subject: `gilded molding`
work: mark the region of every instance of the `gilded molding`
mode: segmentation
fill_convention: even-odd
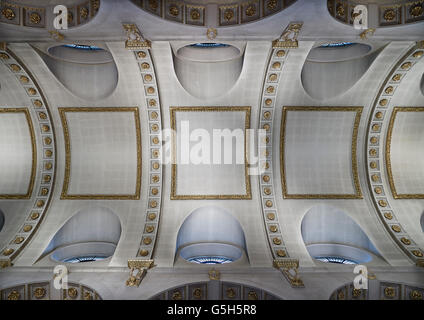
[[[385,156],[387,172],[390,188],[394,199],[424,199],[424,194],[399,194],[397,193],[394,179],[392,171],[391,160],[391,145],[392,135],[397,113],[400,112],[424,112],[424,107],[394,107],[392,113],[389,124],[387,132],[386,145]]]
[[[104,200],[140,200],[141,184],[141,167],[142,163],[141,154],[141,137],[139,111],[137,107],[71,107],[69,108],[58,108],[62,124],[65,143],[65,173],[61,195],[61,200],[85,200],[89,199]],[[137,147],[137,170],[136,189],[134,194],[122,195],[108,195],[86,194],[68,194],[71,172],[71,143],[68,123],[65,114],[70,112],[130,112],[134,113]]]
[[[288,259],[276,259],[273,261],[273,265],[276,269],[280,270],[289,282],[293,288],[304,288],[304,284],[298,273],[299,264],[299,260],[297,259],[290,259],[286,258]]]
[[[303,25],[303,22],[291,22],[286,28],[280,37],[280,38],[273,41],[272,45],[274,49],[281,48],[298,48],[298,37],[301,29]]]
[[[361,107],[314,107],[292,106],[284,106],[281,123],[280,142],[280,156],[281,176],[283,196],[286,199],[362,199],[363,197],[360,186],[358,170],[357,157],[358,130],[363,108]],[[355,189],[355,194],[289,194],[286,180],[285,157],[285,137],[287,113],[288,111],[319,112],[355,112],[356,114],[353,129],[351,148],[351,163],[353,182]]]
[[[247,131],[250,127],[250,115],[251,107],[237,107],[170,107],[170,114],[172,134],[172,163],[171,186],[171,200],[206,200],[219,199],[223,200],[236,199],[240,200],[243,199],[250,199],[252,198],[249,174],[248,173],[248,165],[249,167],[247,152],[248,148],[247,141]],[[176,123],[176,112],[235,112],[240,111],[245,112],[245,134],[244,138],[245,146],[245,153],[244,157],[245,161],[245,194],[227,195],[177,195],[177,158],[176,132],[177,128]]]
[[[32,195],[35,181],[37,164],[37,148],[34,128],[28,108],[0,108],[0,114],[13,113],[24,113],[27,122],[30,135],[32,150],[32,166],[31,171],[30,180],[28,184],[28,188],[26,194],[0,194],[0,199],[30,199]]]
[[[144,39],[139,30],[136,24],[123,24],[123,27],[127,35],[127,39],[125,42],[125,48],[128,49],[133,50],[146,49],[150,49],[151,47],[151,41]]]

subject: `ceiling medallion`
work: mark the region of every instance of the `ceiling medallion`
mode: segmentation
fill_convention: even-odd
[[[225,10],[224,14],[224,18],[228,21],[230,21],[234,16],[234,12],[230,9],[226,9],[228,10]]]
[[[215,39],[217,35],[217,30],[214,28],[208,28],[206,34],[208,39],[211,40]]]
[[[30,15],[30,19],[31,23],[35,24],[39,24],[41,20],[41,16],[36,12],[32,12]]]
[[[200,17],[200,13],[198,9],[193,9],[190,14],[191,15],[191,19],[194,20],[198,20]]]
[[[422,15],[424,10],[423,9],[422,5],[418,4],[415,4],[417,5],[411,7],[410,10],[410,12],[411,16],[415,17],[415,18],[420,16]]]
[[[175,5],[173,5],[169,7],[169,11],[170,15],[174,16],[175,17],[179,15],[179,10],[177,6]]]
[[[5,18],[9,20],[13,20],[15,17],[16,16],[14,11],[12,9],[5,7],[7,8],[3,8],[2,13],[2,14]]]
[[[255,15],[256,11],[256,10],[255,6],[251,5],[247,7],[246,11],[246,15],[250,17],[254,15]]]
[[[396,17],[396,13],[393,9],[389,9],[384,12],[384,19],[387,21],[393,21]]]

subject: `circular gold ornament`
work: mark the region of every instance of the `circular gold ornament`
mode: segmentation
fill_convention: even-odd
[[[14,251],[15,250],[11,248],[7,248],[9,249],[5,249],[3,252],[3,255],[6,256],[7,256],[11,255]]]
[[[8,300],[19,300],[20,298],[20,293],[18,291],[14,290],[10,292],[7,297]]]
[[[140,256],[147,256],[149,252],[149,251],[145,249],[141,249],[143,250],[140,250]]]
[[[169,14],[175,17],[179,15],[179,10],[177,6],[173,5],[169,7]]]
[[[25,84],[29,83],[29,78],[25,76],[21,75],[19,79],[20,79],[21,83]]]
[[[17,237],[16,237],[14,241],[15,244],[19,244],[23,242],[25,238],[21,236]]]
[[[412,242],[408,239],[404,237],[402,237],[401,240],[402,243],[406,245],[410,245],[411,243]]]
[[[372,126],[372,130],[375,131],[379,131],[380,129],[380,125],[379,124],[375,124]]]
[[[146,233],[152,233],[154,230],[154,226],[148,225],[147,227],[146,225],[145,231],[146,229]]]
[[[417,290],[412,290],[409,295],[411,300],[423,300],[423,296],[421,292]]]
[[[15,12],[10,8],[6,7],[2,9],[2,14],[6,19],[10,20],[14,20],[15,16],[16,18]]]
[[[419,250],[413,250],[411,251],[414,256],[419,257],[423,257],[423,253]]]
[[[88,18],[89,12],[88,8],[84,7],[83,6],[80,10],[80,17],[84,19],[87,19]]]
[[[393,298],[395,295],[395,289],[392,287],[387,287],[384,289],[384,293],[386,297]]]
[[[391,228],[394,232],[398,233],[401,232],[401,228],[397,225],[392,225]]]
[[[371,177],[371,178],[374,182],[378,182],[380,180],[379,175],[375,174],[374,173]]]
[[[49,137],[45,137],[47,138],[44,138],[44,143],[47,145],[51,145],[52,141],[53,140]]]
[[[150,94],[154,94],[155,93],[155,89],[152,87],[150,87],[147,89],[147,93]]]
[[[264,188],[264,192],[266,195],[270,195],[271,193],[271,189],[269,188]]]
[[[274,233],[278,231],[278,230],[277,226],[273,225],[269,226],[269,228],[270,232]]]
[[[389,9],[385,11],[383,16],[386,21],[393,21],[396,17],[396,13],[393,9]]]
[[[159,169],[160,165],[158,162],[154,162],[152,166],[154,170],[155,168],[155,170]]]
[[[146,245],[150,245],[152,241],[153,240],[149,237],[145,237],[143,240],[143,243]]]
[[[149,102],[149,106],[151,107],[155,107],[156,105],[156,100],[152,99],[150,99]]]
[[[382,119],[383,117],[383,113],[381,112],[377,112],[375,116],[377,119]]]
[[[39,213],[37,212],[33,212],[31,215],[31,220],[34,220],[38,219],[39,215]]]
[[[157,205],[157,201],[153,200],[150,202],[150,207],[152,208],[156,208],[158,204]]]
[[[269,182],[270,181],[270,177],[268,175],[264,175],[263,177],[263,181],[265,182]]]
[[[234,17],[234,13],[233,10],[229,9],[225,10],[224,14],[224,18],[228,21],[229,21]]]
[[[272,201],[271,200],[267,200],[265,203],[266,207],[272,207],[273,205]]]
[[[28,232],[32,230],[32,225],[26,225],[23,227],[23,231],[25,232]]]
[[[264,124],[263,127],[264,130],[269,131],[270,129],[270,125],[268,124]]]
[[[53,165],[52,164],[51,162],[46,162],[45,165],[45,170],[51,170]],[[51,181],[50,180],[50,177],[49,180],[47,182]]]
[[[140,58],[145,58],[147,56],[146,52],[142,51],[138,51],[140,52],[137,52],[137,56]]]
[[[75,299],[78,295],[78,290],[75,288],[69,288],[67,291],[68,295],[71,299]]]
[[[382,192],[382,191],[381,187],[376,187],[374,190],[376,194],[381,194]]]
[[[49,158],[52,157],[53,153],[52,150],[46,150],[45,152],[45,156]]]
[[[392,86],[390,86],[386,88],[385,91],[386,94],[392,94],[394,90]]]
[[[393,219],[393,215],[389,212],[385,212],[384,215],[385,218],[389,220],[392,220]]]
[[[369,151],[369,155],[374,157],[377,156],[377,150],[375,149],[370,149]]]
[[[19,72],[21,69],[21,67],[20,66],[15,64],[11,64],[10,66],[11,70],[15,72]]]
[[[10,58],[8,54],[4,53],[0,53],[0,58],[6,60],[8,60]]]
[[[43,201],[45,200],[38,200],[36,204],[36,206],[40,208],[43,207],[45,202]]]
[[[276,237],[277,238],[273,238],[273,243],[276,245],[281,245],[282,242],[281,239]]]
[[[148,219],[152,221],[153,220],[156,218],[156,214],[154,213],[149,213],[148,215]]]
[[[39,24],[41,20],[41,15],[36,12],[32,12],[30,15],[30,19],[31,23],[35,24]]]
[[[255,15],[256,11],[256,10],[255,6],[251,5],[247,7],[245,12],[248,17],[250,17],[254,15]]]
[[[410,62],[405,62],[405,63],[401,65],[401,68],[404,70],[409,69],[412,65],[412,63]]]
[[[147,82],[151,82],[153,78],[152,79],[152,75],[148,74],[147,73],[144,77],[144,80]]]
[[[373,161],[371,162],[370,163],[370,168],[375,169],[377,168],[377,162]]]
[[[276,81],[278,77],[277,74],[271,74],[269,77],[269,81]]]
[[[33,95],[32,96],[37,94],[37,91],[33,88],[29,88],[28,91],[29,95]]]
[[[192,20],[199,20],[200,18],[200,11],[197,9],[192,9],[190,15]]]
[[[422,4],[416,4],[416,5],[411,7],[410,10],[410,15],[416,18],[422,15],[424,10]]]
[[[277,56],[280,57],[284,57],[286,53],[284,50],[280,50],[278,51],[277,52]]]
[[[34,102],[33,102],[36,107],[39,108],[43,106],[42,102],[39,100],[34,100]]]
[[[384,200],[379,200],[378,202],[381,207],[386,207],[387,206],[387,202]]]
[[[41,287],[39,287],[34,290],[33,294],[36,299],[41,299],[45,297],[46,293],[46,289]]]
[[[47,125],[43,125],[42,127],[42,131],[45,132],[49,132],[50,131],[50,127]]]
[[[286,252],[284,250],[280,249],[276,251],[277,255],[277,256],[281,257],[285,257],[286,256]]]
[[[379,105],[383,107],[387,105],[388,101],[387,99],[382,99],[381,101],[380,99]]]
[[[145,62],[141,64],[142,69],[146,69],[145,70],[150,68],[150,65],[147,63]]]
[[[156,188],[152,188],[151,192],[153,196],[154,195],[157,195],[159,192],[160,191]]]
[[[275,218],[275,214],[273,213],[268,213],[267,215],[267,219],[270,220],[274,220]]]
[[[419,58],[423,56],[424,52],[424,51],[416,51],[413,55],[414,58]]]
[[[398,82],[398,80],[399,82],[401,78],[401,74],[396,74],[392,77],[392,81]]]
[[[276,63],[275,61],[272,65],[272,68],[275,69],[279,69],[281,67],[281,63],[277,61]]]

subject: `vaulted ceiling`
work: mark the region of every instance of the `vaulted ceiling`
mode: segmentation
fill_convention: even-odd
[[[38,1],[11,0],[1,6],[0,35],[0,260],[5,268],[0,273],[1,289],[52,278],[47,270],[73,257],[96,255],[103,260],[68,266],[75,271],[75,288],[86,284],[93,295],[105,298],[131,297],[122,279],[126,279],[128,260],[154,260],[156,267],[150,270],[137,297],[147,299],[169,288],[207,280],[209,267],[186,261],[210,251],[235,261],[218,266],[228,281],[259,287],[264,298],[268,292],[282,298],[329,298],[333,291],[353,281],[351,266],[324,263],[315,257],[340,255],[368,265],[382,282],[392,281],[418,287],[424,283],[423,263],[424,245],[423,221],[424,207],[424,93],[424,23],[418,10],[405,12],[400,24],[379,25],[389,7],[406,6],[404,1],[376,4],[365,1],[277,1],[278,10],[267,7],[271,1],[202,1],[205,25],[188,24],[189,2],[158,1],[159,17],[147,7],[155,1],[60,1],[73,10],[74,24],[52,36],[55,0],[40,7]],[[240,155],[244,162],[227,164],[170,163],[173,158],[183,158],[191,152],[183,143],[184,123],[211,136],[215,129],[263,131],[264,136],[230,155],[233,160]],[[371,21],[374,31],[365,35],[347,22],[339,21],[337,4],[350,9],[356,2],[376,7],[383,16]],[[295,291],[293,282],[275,282],[274,262],[290,260],[300,264],[301,278],[310,291]],[[123,24],[135,24],[146,47],[129,48]],[[280,36],[292,22],[303,23],[294,46],[287,46],[288,39]],[[231,7],[240,16],[238,21],[221,23],[219,13]],[[242,21],[248,5],[253,5],[259,16],[255,21]],[[248,150],[261,158],[258,166],[247,166]],[[84,268],[99,268],[97,275],[84,276]],[[111,270],[110,283],[98,281]],[[40,22],[31,18],[31,12],[40,12]],[[87,18],[81,20],[82,8],[88,8]],[[12,8],[15,16],[7,15],[5,8]],[[179,14],[169,16],[175,4]],[[415,12],[414,21],[406,20]],[[184,13],[181,21],[172,21]],[[217,32],[211,37],[209,27]],[[25,277],[20,270],[29,270]]]

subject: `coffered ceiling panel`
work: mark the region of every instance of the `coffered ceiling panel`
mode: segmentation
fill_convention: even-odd
[[[138,108],[61,108],[60,113],[64,131],[66,150],[65,178],[62,193],[62,199],[139,199],[141,185],[141,145],[140,128]]]
[[[171,128],[176,131],[173,141],[173,152],[175,163],[172,168],[172,184],[171,199],[251,199],[250,182],[247,172],[245,130],[250,127],[250,107],[180,107],[171,108]],[[221,147],[216,148],[217,144],[213,138],[213,132],[220,129],[237,130],[242,134],[228,143],[221,137]],[[187,141],[188,136],[184,132],[189,133],[191,141]],[[221,151],[221,157],[217,156],[217,150]]]
[[[357,132],[362,110],[360,107],[345,107],[341,108],[335,107],[285,107],[283,113],[281,135],[281,173],[284,197],[297,199],[308,198],[362,198],[359,185],[356,154],[357,142]]]

